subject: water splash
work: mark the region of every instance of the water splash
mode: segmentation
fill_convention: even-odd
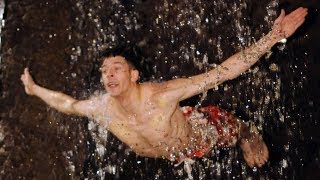
[[[145,51],[147,56],[154,60],[154,71],[153,78],[158,81],[181,77],[186,77],[203,72],[215,67],[232,54],[253,43],[270,29],[279,5],[278,1],[259,2],[259,6],[253,2],[243,0],[233,1],[214,0],[209,2],[200,0],[192,1],[186,0],[177,2],[169,0],[157,1],[124,1],[116,0],[108,1],[94,0],[90,1],[80,0],[75,3],[70,3],[70,25],[65,29],[69,34],[63,38],[71,45],[64,50],[70,58],[63,61],[65,69],[59,72],[67,83],[66,91],[70,90],[72,95],[82,98],[88,97],[90,93],[80,93],[72,88],[76,79],[80,79],[89,74],[89,78],[81,81],[89,92],[94,92],[95,65],[84,67],[80,64],[98,64],[96,59],[99,51],[115,46],[120,43],[132,43],[136,44]],[[293,99],[299,96],[308,79],[307,69],[308,65],[300,59],[310,55],[297,57],[289,41],[285,46],[281,45],[275,49],[282,49],[280,53],[274,52],[269,54],[267,58],[262,58],[260,62],[240,78],[216,87],[213,91],[203,90],[204,94],[191,103],[198,106],[209,104],[216,104],[233,112],[245,120],[252,120],[257,126],[259,131],[265,133],[266,137],[270,136],[270,132],[276,134],[285,129],[284,135],[290,138],[297,138],[302,141],[308,138],[300,129],[305,119],[311,118],[312,114],[304,113],[308,109]],[[113,138],[102,129],[91,121],[72,118],[72,122],[67,122],[65,117],[56,113],[51,109],[45,109],[49,117],[51,129],[56,129],[56,135],[61,139],[60,143],[67,146],[70,139],[78,138],[73,148],[63,148],[62,157],[71,177],[92,178],[117,178],[133,176],[137,179],[147,179],[151,177],[157,179],[188,178],[188,173],[180,166],[173,168],[172,164],[166,160],[137,157],[130,149]],[[204,179],[208,178],[223,179],[251,178],[280,179],[288,177],[298,171],[292,169],[294,163],[307,164],[302,160],[298,160],[293,156],[299,157],[304,150],[289,139],[277,144],[278,138],[269,140],[270,147],[278,147],[286,154],[267,165],[268,171],[257,168],[252,169],[248,168],[241,158],[241,154],[237,149],[225,150],[215,150],[212,157],[195,161],[192,170],[192,174],[194,178]],[[60,35],[56,32],[43,33],[46,41],[53,43]],[[30,65],[36,64],[24,53],[23,63]],[[84,168],[77,159],[81,158],[81,154],[85,154]],[[15,28],[15,33],[25,31],[25,27],[19,26]],[[73,132],[69,129],[75,126],[80,126],[72,129],[83,129],[83,132]],[[45,8],[50,2],[43,2],[40,7]],[[8,116],[15,117],[14,111],[9,111]],[[22,42],[18,49],[27,49]],[[45,126],[37,122],[36,129]],[[7,67],[12,62],[6,62],[2,68]],[[2,92],[3,96],[8,97],[9,92]],[[290,62],[282,61],[286,57],[290,58]],[[80,127],[81,122],[86,122],[84,128]],[[314,107],[312,100],[307,107]],[[41,80],[41,84],[45,84],[46,80]],[[87,152],[79,152],[83,148]],[[263,8],[259,12],[256,8]]]
[[[216,64],[220,64],[229,54],[224,53],[225,46],[223,41],[228,40],[235,52],[241,50],[256,41],[256,39],[247,24],[251,19],[244,19],[245,15],[241,12],[245,12],[248,7],[246,2],[241,0],[237,2],[227,4],[223,1],[213,1],[210,6],[214,6],[212,11],[208,10],[207,4],[200,1],[195,1],[191,3],[188,1],[183,1],[177,4],[164,0],[162,6],[156,5],[154,9],[157,15],[147,31],[154,33],[156,37],[163,38],[167,37],[170,42],[169,47],[177,59],[168,59],[169,49],[161,44],[157,44],[154,50],[156,53],[154,59],[163,60],[164,64],[173,64],[169,69],[172,77],[183,76],[182,68],[176,68],[180,65],[174,65],[177,61],[183,62],[177,64],[192,64],[200,71],[206,71],[212,68]],[[108,26],[103,26],[103,19],[97,15],[102,9],[94,0],[91,5],[96,8],[89,8],[89,12],[85,9],[83,4],[76,4],[82,16],[78,18],[80,23],[89,20],[95,27],[98,36],[92,45],[93,52],[109,47],[113,46],[118,42],[125,41],[129,42],[126,37],[133,29],[138,30],[145,25],[139,23],[140,15],[132,10],[138,4],[123,4],[117,1],[113,1],[111,5],[114,10],[108,21]],[[269,76],[268,70],[255,67],[245,75],[247,79],[238,85],[233,85],[227,84],[220,87],[216,87],[215,90],[220,90],[229,91],[233,89],[243,92],[246,99],[243,105],[245,106],[245,113],[256,123],[259,130],[263,131],[264,117],[265,113],[271,113],[272,110],[266,112],[269,105],[274,103],[279,99],[281,80],[274,82]],[[221,176],[222,172],[221,167],[226,174],[232,174],[232,162],[234,162],[235,156],[230,155],[223,159],[222,167],[216,163],[216,172],[217,176]],[[271,1],[267,6],[267,14],[264,19],[266,26],[270,28],[272,22],[276,15],[275,10],[278,5],[278,1]],[[234,39],[231,34],[223,36],[218,33],[211,35],[207,29],[211,29],[221,28],[224,30],[226,28],[233,29]],[[204,90],[200,100],[196,106],[201,106],[207,97],[207,91]],[[185,28],[190,32],[190,36],[186,35],[182,40],[178,34]],[[237,97],[233,96],[231,103],[231,108],[238,109]],[[222,27],[226,17],[234,17],[228,27]],[[263,96],[254,89],[268,88],[273,90],[265,92]],[[215,49],[213,53],[206,53],[206,48],[203,47],[204,44]],[[270,67],[271,71],[277,72],[277,65],[273,63]],[[115,174],[115,169],[120,170],[108,165],[110,173]],[[147,40],[143,39],[140,44],[142,47],[148,45]],[[252,111],[252,107],[258,103],[263,105]],[[245,85],[250,87],[244,90],[237,89]],[[278,108],[278,111],[281,121],[283,112]],[[157,66],[153,66],[157,72],[162,71]],[[222,9],[226,9],[226,14],[220,14]],[[121,24],[120,29],[116,30],[117,24]],[[196,39],[201,39],[201,43],[194,41]],[[100,135],[92,133],[93,138]],[[159,76],[159,79],[168,77]],[[90,11],[90,9],[95,9],[95,11]],[[172,16],[173,12],[177,16]],[[265,82],[260,80],[265,78]],[[102,171],[102,166],[98,171]],[[257,35],[263,35],[263,32]]]

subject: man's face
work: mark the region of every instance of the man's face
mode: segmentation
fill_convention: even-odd
[[[110,57],[105,59],[101,67],[102,77],[103,82],[106,90],[112,96],[118,96],[128,91],[132,82],[136,83],[134,77],[132,77],[133,73],[132,71],[127,62],[122,56],[116,56],[114,57]]]

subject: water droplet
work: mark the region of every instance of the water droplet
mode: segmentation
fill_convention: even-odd
[[[287,168],[288,166],[287,160],[285,159],[283,159],[280,163],[283,168]]]
[[[177,65],[172,65],[174,66],[171,66],[169,70],[171,72],[169,73],[174,73],[175,72],[179,70],[177,69],[179,69]]]
[[[257,172],[257,168],[255,167],[251,170],[253,170],[253,172]]]

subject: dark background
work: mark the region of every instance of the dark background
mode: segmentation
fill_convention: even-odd
[[[240,77],[226,83],[215,90],[209,91],[203,105],[214,104],[234,113],[245,121],[251,120],[258,126],[270,150],[270,162],[263,167],[253,170],[247,167],[238,148],[217,151],[211,158],[197,160],[193,167],[193,178],[202,177],[206,179],[245,179],[249,177],[271,179],[319,179],[320,158],[319,99],[320,82],[319,59],[320,22],[319,9],[320,5],[318,0],[291,1],[248,1],[190,1],[153,1],[149,0],[109,1],[105,2],[80,0],[76,1],[60,0],[49,1],[35,0],[6,0],[5,13],[5,23],[2,33],[2,52],[0,92],[1,132],[2,136],[0,156],[1,178],[6,179],[51,179],[94,178],[105,177],[109,179],[182,179],[187,177],[182,165],[175,167],[167,160],[138,157],[109,133],[106,141],[97,127],[92,125],[88,119],[64,115],[48,107],[39,98],[27,96],[19,79],[24,67],[29,67],[32,75],[37,83],[47,88],[63,92],[79,99],[85,99],[100,88],[97,57],[99,51],[122,44],[135,44],[139,46],[145,61],[149,62],[153,70],[152,80],[163,80],[194,75],[204,71],[209,64],[203,63],[204,67],[198,65],[194,62],[201,62],[206,54],[209,63],[220,63],[225,59],[268,32],[276,15],[271,14],[267,16],[267,9],[279,13],[281,7],[289,12],[300,6],[309,7],[309,14],[304,25],[289,39],[284,49],[279,43],[272,49],[273,53],[268,59],[263,57],[249,72]],[[201,99],[197,96],[181,103],[183,105],[194,105]],[[102,157],[98,152],[100,145],[106,146]],[[277,70],[271,70],[270,64],[276,65]],[[235,25],[238,21],[242,29]],[[265,17],[269,17],[271,21],[266,21]],[[240,36],[246,40],[241,41]]]

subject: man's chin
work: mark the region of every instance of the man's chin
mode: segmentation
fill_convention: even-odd
[[[119,92],[109,91],[106,92],[110,95],[110,96],[115,97],[119,96],[121,94]]]
[[[116,94],[110,94],[112,93],[108,94],[112,97],[118,97],[120,95]]]

